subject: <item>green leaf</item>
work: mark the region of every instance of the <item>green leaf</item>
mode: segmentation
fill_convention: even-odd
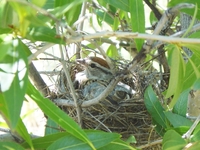
[[[0,27],[1,28],[0,33],[8,33],[6,32],[10,29],[11,30],[11,28],[8,27],[10,26],[16,26],[18,23],[17,19],[15,18],[17,18],[17,14],[15,13],[13,9],[9,4],[7,1],[3,0],[1,1],[0,2],[0,18],[1,22]],[[5,30],[5,31],[3,30],[4,28]]]
[[[117,0],[119,1],[113,0],[104,0],[104,2],[108,3],[113,6],[122,10],[123,10],[127,12],[129,12],[129,0]]]
[[[41,27],[35,27],[29,28],[29,31],[27,33],[26,38],[32,41],[42,41],[54,43],[59,44],[63,44],[65,43],[63,39],[63,37],[57,36],[56,31],[54,28],[52,29],[48,27],[44,27],[40,26]]]
[[[36,0],[31,0],[31,2],[35,5],[39,6],[40,7],[44,6],[44,5],[46,2],[46,0],[38,0],[40,1]]]
[[[116,46],[112,45],[110,45],[107,51],[106,50],[106,54],[110,57],[115,59],[118,58],[119,58],[119,54],[117,49]]]
[[[114,24],[114,19],[109,15],[107,14],[109,13],[104,12],[101,10],[97,10],[95,11],[98,18],[96,19],[98,19],[100,26],[101,24],[101,22],[104,21],[109,24],[112,25]]]
[[[166,118],[163,111],[164,111],[164,110],[155,94],[151,86],[150,86],[145,90],[144,97],[144,102],[148,112],[149,112],[152,117],[156,122],[156,123],[160,125],[164,128],[166,128],[167,127]]]
[[[162,147],[163,150],[176,150],[183,149],[186,144],[187,144],[185,140],[183,139],[182,139],[181,135],[176,132],[177,131],[172,130],[168,130],[165,134],[163,138]]]
[[[179,96],[179,98],[176,103],[173,109],[173,112],[177,114],[182,116],[186,116],[187,108],[188,95],[190,90],[189,88],[188,90],[186,90],[180,94],[182,95]]]
[[[17,16],[14,17],[16,17],[15,20],[16,24],[15,22],[14,27],[16,28],[17,32],[17,34],[21,34],[19,35],[23,37],[26,36],[30,22],[31,21],[27,20],[27,17],[36,17],[37,13],[37,11],[30,6],[27,5],[19,2],[14,1],[10,1],[9,3],[16,12]]]
[[[176,128],[174,128],[175,131],[181,135],[185,134],[190,128],[190,126],[180,126]]]
[[[6,56],[9,51],[12,51],[12,45],[11,41],[7,41],[9,42],[4,42],[0,43],[1,50],[0,51],[0,61]]]
[[[99,150],[130,150],[128,149],[132,150],[136,150],[136,149],[130,146],[125,142],[120,139],[119,139],[117,140],[116,140],[103,147],[98,149]]]
[[[59,133],[60,132],[59,127],[56,123],[49,118],[48,118],[45,130],[45,135],[54,134],[55,133]]]
[[[8,49],[7,54],[1,62],[0,65],[1,70],[0,71],[0,77],[2,81],[1,88],[5,101],[5,108],[6,108],[8,112],[8,116],[9,126],[13,130],[16,126],[20,117],[20,114],[23,101],[27,85],[28,77],[28,71],[27,66],[28,68],[28,62],[26,52],[28,48],[23,46],[25,45],[18,39],[14,39],[11,44],[6,46],[10,49]]]
[[[196,14],[197,16],[198,8],[196,4],[195,9],[195,10],[191,21],[189,26],[183,35],[182,38],[188,35],[188,34],[194,25],[196,18]]]
[[[50,145],[47,149],[48,150],[64,149],[67,150],[79,150],[77,149],[86,150],[92,150],[90,146],[88,144],[73,136],[69,135],[70,136],[66,136],[56,141]]]
[[[16,143],[12,142],[7,142],[3,141],[5,142],[0,142],[0,149],[3,150],[25,150],[23,147]]]
[[[50,145],[57,140],[61,138],[69,135],[69,133],[67,132],[63,132],[61,133],[56,133],[44,136],[45,137],[36,138],[32,140],[33,146],[35,149],[45,149]],[[25,143],[22,143],[22,146],[27,149],[30,148],[29,144],[27,142],[23,142]]]
[[[15,129],[18,134],[27,142],[31,149],[32,147],[33,149],[33,146],[31,137],[28,132],[26,128],[26,127],[21,119],[22,118],[20,118],[17,125],[16,129]]]
[[[193,142],[200,141],[200,131],[197,132],[191,136],[191,141]]]
[[[177,114],[175,114],[169,111],[163,113],[165,114],[165,115],[169,121],[173,126],[175,128],[181,126],[191,126],[192,125],[192,121],[191,121],[188,119],[184,117]]]
[[[73,24],[78,18],[80,14],[81,8],[81,4],[85,1],[83,0],[56,0],[55,3],[55,8],[51,13],[55,15],[57,17],[61,17],[59,16],[65,15],[66,20],[69,25],[72,26]]]
[[[136,138],[134,138],[136,137],[132,135],[125,141],[128,143],[136,144],[137,142]]]
[[[131,17],[131,21],[132,31],[134,32],[145,33],[145,19],[144,8],[143,1],[141,0],[130,0],[129,3]],[[140,49],[141,49],[144,42],[144,40],[140,39],[134,39],[134,42],[135,40],[137,50],[140,51]]]
[[[12,33],[12,29],[10,28],[0,28],[0,34],[11,33]]]
[[[181,50],[178,46],[174,45],[169,45],[168,49],[169,48],[171,52],[171,68],[170,73],[169,86],[166,95],[165,94],[166,98],[172,97],[170,96],[174,95],[172,100],[171,101],[169,105],[169,108],[173,108],[177,101],[182,90],[183,78],[185,74],[185,63],[182,57]]]
[[[186,65],[186,72],[185,76],[183,80],[183,90],[185,90],[192,87],[192,86],[195,82],[197,79],[196,73],[195,72],[193,68],[193,66],[196,66],[197,69],[200,70],[200,62],[199,64],[200,59],[195,55],[193,55],[190,59],[190,60]],[[190,63],[192,60],[193,64]]]
[[[27,93],[29,97],[33,99],[44,113],[56,123],[60,125],[61,127],[72,135],[85,142],[89,144],[87,145],[91,145],[89,146],[94,149],[93,144],[90,142],[85,133],[73,120],[72,118],[71,118],[65,113],[61,110],[54,104],[48,99],[43,97],[35,88],[30,82],[28,85]]]
[[[198,142],[191,143],[190,148],[189,146],[188,150],[195,150],[199,149],[200,145],[200,141],[196,141]]]
[[[86,150],[91,149],[88,144],[84,142],[73,136],[69,135],[64,137],[56,141],[46,149],[51,150],[52,150],[64,148],[64,149],[77,150],[77,149]],[[100,131],[94,131],[90,130],[92,131],[86,131],[86,133],[91,142],[93,143],[96,149],[100,149],[99,148],[104,146],[117,139],[119,139],[120,135],[115,133],[108,133]]]

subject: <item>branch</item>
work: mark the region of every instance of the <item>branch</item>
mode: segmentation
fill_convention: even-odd
[[[85,41],[83,40],[99,39],[99,37],[112,37],[123,38],[134,39],[132,38],[138,39],[142,39],[157,40],[170,43],[187,43],[196,44],[200,44],[200,40],[199,39],[191,38],[185,38],[169,37],[158,35],[144,34],[135,32],[124,32],[116,31],[118,32],[110,31],[102,31],[104,32],[93,33],[95,34],[81,35],[77,36],[66,39],[66,44],[68,44],[78,42]]]

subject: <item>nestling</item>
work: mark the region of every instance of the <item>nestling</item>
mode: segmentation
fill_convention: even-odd
[[[81,90],[82,88],[82,95],[87,99],[91,99],[96,97],[102,93],[106,88],[109,83],[114,77],[114,75],[112,74],[110,69],[107,63],[104,59],[97,57],[87,57],[89,58],[82,59],[78,59],[77,62],[84,66],[84,71],[82,72],[77,73],[75,79],[77,83],[78,81],[79,86],[78,86]],[[120,101],[126,99],[131,95],[133,94],[133,90],[127,85],[120,82],[108,96],[106,99],[113,104],[117,104],[119,100]]]

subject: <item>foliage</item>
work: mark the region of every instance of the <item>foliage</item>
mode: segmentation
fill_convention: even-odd
[[[27,2],[22,0],[16,1],[2,0],[0,3],[0,18],[2,22],[0,25],[0,112],[11,132],[19,138],[24,143],[10,142],[0,142],[0,149],[50,149],[83,149],[87,150],[92,149],[135,149],[126,142],[121,139],[121,135],[116,133],[107,133],[102,131],[90,130],[84,130],[66,114],[62,111],[51,101],[43,96],[33,85],[29,80],[28,75],[30,57],[32,53],[29,47],[23,41],[26,39],[34,42],[38,41],[62,45],[71,44],[70,41],[75,39],[79,36],[78,32],[70,32],[76,29],[75,25],[79,19],[82,7],[85,1],[81,0],[44,0]],[[144,100],[146,107],[152,118],[153,122],[156,126],[155,130],[163,137],[163,149],[183,149],[188,143],[192,143],[191,149],[196,149],[200,144],[199,132],[200,126],[196,127],[190,139],[185,140],[181,137],[190,127],[193,123],[185,116],[187,105],[187,96],[190,90],[199,84],[200,70],[199,58],[200,59],[199,43],[197,44],[174,42],[165,45],[166,56],[170,70],[168,89],[163,92],[162,96],[165,102],[162,104],[160,98],[151,86],[147,87],[144,94]],[[145,33],[145,18],[144,5],[141,0],[98,0],[98,4],[93,8],[87,8],[90,13],[95,14],[97,21],[100,26],[106,24],[113,31],[121,30],[126,33],[127,25],[130,32]],[[52,124],[59,125],[65,131],[57,133],[57,132],[48,133],[43,137],[32,139],[25,126],[20,115],[23,102],[25,98],[30,98],[35,101],[40,108],[49,119]],[[111,44],[106,51],[107,55],[115,59],[121,59],[123,53],[128,52],[122,47],[118,48]],[[145,40],[140,38],[134,40],[126,39],[123,41],[135,46],[136,54],[140,52]],[[182,47],[187,47],[193,52],[193,56],[186,62],[183,58],[184,51]],[[191,1],[187,0],[182,1],[178,0],[171,0],[168,5],[172,7],[182,2],[191,3]],[[183,9],[182,11],[193,16],[195,9]],[[190,35],[190,38],[200,38],[200,32],[196,32]],[[152,50],[145,61],[148,62],[156,52]],[[66,29],[66,32],[59,34],[56,27]],[[193,0],[193,4],[199,6],[199,0]],[[200,19],[200,12],[197,12],[195,17]],[[88,54],[87,49],[83,48],[84,54]],[[92,49],[92,43],[85,45]],[[99,44],[103,44],[103,41],[97,39]],[[135,58],[129,53],[130,57]],[[92,22],[93,17],[89,19]],[[170,99],[169,103],[166,102]]]

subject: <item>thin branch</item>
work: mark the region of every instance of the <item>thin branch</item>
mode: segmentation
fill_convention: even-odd
[[[28,59],[28,61],[29,65],[32,61],[33,60],[36,58],[37,58],[38,55],[42,53],[46,50],[55,45],[56,44],[50,43],[46,45],[39,50],[38,50],[34,53],[29,56]]]
[[[180,31],[175,33],[175,34],[168,36],[171,37],[180,37],[185,33],[187,29]],[[200,23],[199,23],[195,25],[194,25],[190,31],[193,32],[199,30],[200,30]],[[152,48],[156,48],[165,43],[166,42],[160,41],[156,42],[158,43],[153,44]]]
[[[116,31],[118,32],[108,31],[102,31],[104,32],[93,33],[95,34],[81,35],[77,36],[66,39],[66,44],[68,44],[82,41],[87,40],[96,39],[100,37],[112,37],[123,38],[134,39],[132,38],[139,39],[144,39],[157,40],[166,42],[171,43],[185,43],[200,44],[200,40],[195,38],[185,38],[169,37],[158,35],[145,34],[134,32],[122,32]]]
[[[60,52],[61,56],[61,62],[65,76],[66,76],[69,87],[73,98],[77,114],[78,122],[81,127],[82,125],[81,110],[79,106],[78,101],[76,96],[75,91],[70,75],[69,71],[66,66],[67,66],[65,61],[64,58],[63,49],[62,45],[59,45]],[[59,33],[58,24],[57,24],[56,28],[58,35]],[[69,69],[69,66],[68,67]]]
[[[162,15],[156,7],[151,3],[150,2],[149,0],[144,0],[144,1],[151,9],[157,19],[160,20],[160,19],[162,16]]]
[[[189,139],[192,133],[200,121],[200,115],[199,115],[193,124],[190,128],[182,137],[182,138]]]

